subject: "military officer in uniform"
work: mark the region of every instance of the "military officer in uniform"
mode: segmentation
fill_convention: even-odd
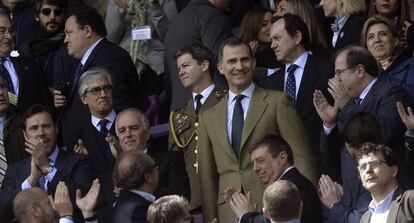
[[[176,58],[180,79],[184,87],[192,92],[192,98],[187,104],[175,111],[171,112],[170,117],[170,127],[169,150],[180,150],[184,151],[184,155],[187,173],[189,178],[191,193],[190,203],[193,213],[201,212],[201,203],[200,182],[198,174],[197,132],[198,122],[198,114],[203,111],[219,102],[227,90],[218,90],[212,82],[212,74],[214,71],[214,58],[210,50],[203,46],[199,45],[192,45],[183,48],[176,53]]]

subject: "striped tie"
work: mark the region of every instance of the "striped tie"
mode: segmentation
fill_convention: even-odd
[[[7,167],[7,165],[5,153],[3,142],[2,136],[0,139],[0,187],[2,184],[2,182],[4,178]]]

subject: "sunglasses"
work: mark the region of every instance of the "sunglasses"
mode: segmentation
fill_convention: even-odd
[[[63,14],[64,10],[60,8],[54,9],[49,8],[45,8],[41,10],[41,13],[45,16],[49,16],[51,14],[52,10],[54,11],[54,15],[57,16],[59,16]]]

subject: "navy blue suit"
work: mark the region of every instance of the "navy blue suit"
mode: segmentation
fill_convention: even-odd
[[[83,66],[81,71],[82,73],[91,68],[98,67],[104,68],[111,73],[113,88],[112,92],[113,96],[113,109],[117,112],[129,107],[138,105],[138,93],[139,85],[138,74],[129,54],[126,51],[110,42],[104,38],[96,46],[92,51],[86,62]],[[61,126],[61,130],[63,145],[67,146],[79,138],[81,129],[83,124],[90,122],[90,113],[88,109],[81,101],[80,97],[76,91],[68,96],[66,104],[60,114],[58,122]],[[55,88],[58,83],[65,82],[69,83],[71,89],[78,83],[73,83],[77,64],[73,60],[73,58],[68,55],[66,50],[62,48],[61,55],[56,55],[55,68],[55,74],[61,74],[55,77]],[[68,60],[72,64],[69,66],[64,64]]]
[[[401,87],[397,85],[391,84],[378,80],[372,87],[360,105],[355,104],[352,100],[347,103],[339,113],[337,126],[333,130],[327,137],[322,131],[321,144],[321,151],[323,164],[326,170],[331,170],[328,174],[337,181],[342,181],[344,196],[342,202],[334,205],[329,214],[329,220],[333,222],[358,222],[362,215],[367,209],[371,199],[370,195],[362,186],[357,173],[356,162],[346,150],[344,143],[341,136],[345,122],[354,114],[360,111],[364,111],[372,113],[376,118],[382,128],[385,144],[391,147],[395,153],[399,167],[400,182],[406,187],[411,188],[413,185],[409,169],[404,156],[405,151],[403,145],[405,128],[396,109],[396,102],[400,101],[404,103],[408,103],[408,96],[405,90]]]
[[[110,223],[116,223],[121,222],[126,223],[146,223],[147,213],[148,208],[151,204],[151,202],[147,200],[143,197],[137,194],[127,190],[122,190],[117,198],[114,206],[111,211]]]
[[[332,75],[332,69],[329,60],[309,55],[304,69],[302,78],[297,96],[296,105],[300,117],[303,122],[308,134],[312,147],[314,153],[319,161],[319,132],[322,122],[317,113],[313,105],[312,95],[315,90],[326,90],[328,86],[327,85],[329,79]],[[275,90],[284,91],[285,79],[285,64],[280,69],[268,77],[261,74],[256,76],[257,84],[263,87],[263,88]]]
[[[312,183],[299,172],[296,168],[292,168],[281,177],[281,180],[286,180],[294,184],[298,189],[303,205],[302,213],[301,218],[301,222],[306,223],[323,223],[322,216],[322,212],[317,192],[315,188]],[[247,213],[240,218],[240,223],[261,223],[265,221],[264,215],[259,213]]]
[[[68,187],[71,200],[74,206],[74,216],[75,222],[83,222],[83,218],[79,210],[74,202],[76,189],[80,189],[84,195],[88,192],[93,180],[93,174],[90,160],[85,156],[71,153],[60,150],[54,165],[57,170],[52,181],[48,185],[48,194],[54,195],[56,187],[59,181],[64,181]],[[2,222],[8,222],[13,219],[12,202],[15,197],[21,190],[21,185],[27,178],[30,174],[31,156],[8,167],[0,193],[0,218]]]

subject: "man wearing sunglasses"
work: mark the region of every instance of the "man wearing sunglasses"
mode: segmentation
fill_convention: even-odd
[[[399,184],[397,178],[400,169],[397,164],[397,160],[392,149],[383,145],[378,145],[369,143],[365,143],[359,150],[357,155],[358,169],[361,181],[365,189],[371,193],[372,200],[369,205],[368,209],[362,217],[360,223],[379,222],[412,222],[414,215],[412,209],[414,202],[414,190],[409,190],[405,191]]]
[[[56,50],[63,46],[64,35],[63,30],[66,7],[63,1],[59,0],[34,0],[33,6],[35,13],[34,17],[41,27],[29,35],[29,43],[30,53],[41,66],[46,76],[48,82],[48,86],[52,86],[53,74],[53,64],[56,53]]]

